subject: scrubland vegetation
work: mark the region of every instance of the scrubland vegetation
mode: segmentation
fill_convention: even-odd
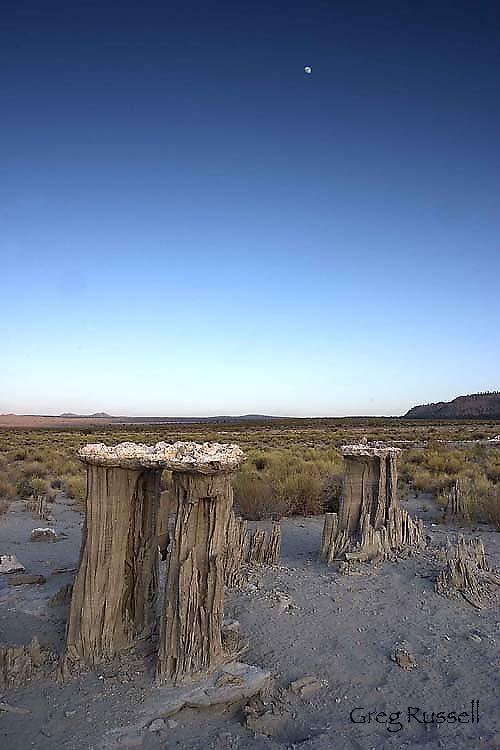
[[[50,503],[61,491],[77,502],[84,502],[86,483],[84,469],[76,457],[77,448],[86,442],[104,442],[110,444],[130,440],[151,444],[160,440],[214,440],[239,443],[247,454],[247,460],[234,479],[235,505],[243,517],[255,519],[288,515],[311,515],[338,508],[342,481],[341,445],[357,441],[366,436],[368,440],[380,440],[404,448],[400,463],[400,493],[403,498],[410,493],[431,493],[440,505],[445,505],[447,493],[454,482],[459,478],[471,520],[485,520],[500,526],[500,443],[470,442],[483,441],[500,434],[500,422],[437,422],[359,418],[361,419],[297,420],[249,423],[168,425],[154,427],[142,425],[80,430],[22,429],[0,429],[0,512],[5,511],[13,499],[44,495]],[[168,476],[163,484],[168,487]]]

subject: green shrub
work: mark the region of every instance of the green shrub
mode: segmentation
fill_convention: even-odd
[[[274,514],[279,516],[283,515],[286,511],[285,505],[280,506],[273,494],[272,486],[259,474],[241,471],[235,475],[233,480],[234,500],[235,510],[246,519],[258,520],[269,517]]]
[[[478,515],[481,520],[493,524],[496,528],[500,530],[500,484],[496,484],[491,486],[482,496],[479,500],[478,509]]]
[[[34,496],[43,495],[47,493],[48,489],[48,485],[47,481],[42,478],[38,476],[32,476],[29,481],[29,486],[31,490],[31,494]]]
[[[21,475],[28,478],[32,476],[42,477],[46,477],[48,473],[47,467],[45,463],[40,461],[24,461],[20,470]]]
[[[16,494],[16,490],[15,486],[6,476],[0,475],[0,498],[8,500],[12,500]]]
[[[86,497],[86,477],[83,475],[72,475],[64,477],[64,485],[67,496],[70,498],[83,503]]]
[[[266,451],[249,451],[249,458],[235,477],[233,483],[236,509],[247,519],[258,519],[288,515],[312,515],[321,513],[335,501],[331,494],[338,495],[338,478],[334,489],[330,479],[332,475],[337,477],[341,462],[338,450],[334,449],[323,450],[312,448],[294,449],[273,449]]]

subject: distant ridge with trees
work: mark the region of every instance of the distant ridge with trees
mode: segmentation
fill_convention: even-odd
[[[424,405],[419,405],[412,408],[403,416],[406,418],[422,418],[428,419],[451,418],[449,419],[468,418],[472,419],[481,418],[500,418],[500,391],[492,391],[460,396],[448,402],[443,402],[431,403]]]

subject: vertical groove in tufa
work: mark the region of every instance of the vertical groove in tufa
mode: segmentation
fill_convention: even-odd
[[[241,585],[243,580],[242,567],[246,557],[248,544],[248,525],[246,521],[236,516],[231,512],[227,526],[226,533],[226,547],[224,557],[224,584],[230,588]]]
[[[250,540],[250,544],[247,558],[249,563],[256,563],[268,565],[277,565],[280,559],[281,547],[281,529],[279,524],[274,524],[272,532],[268,542],[267,532],[263,529],[256,529],[253,534]]]

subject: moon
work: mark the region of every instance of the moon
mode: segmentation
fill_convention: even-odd
[[[305,66],[304,68],[304,72],[307,74],[311,74],[312,72],[312,67],[310,66]]]

